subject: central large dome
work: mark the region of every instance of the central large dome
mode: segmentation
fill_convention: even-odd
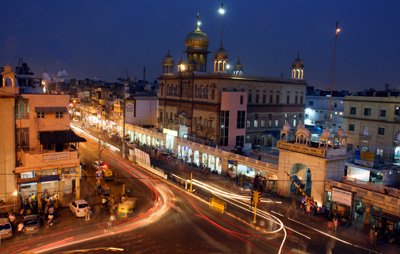
[[[209,39],[207,35],[202,31],[201,31],[199,27],[196,27],[198,28],[187,35],[185,40],[186,50],[207,50],[209,45]]]
[[[185,40],[186,50],[196,50],[207,51],[209,44],[209,39],[207,35],[202,31],[200,29],[200,20],[199,22],[200,17],[198,13],[197,18],[197,28],[193,31],[187,35]]]

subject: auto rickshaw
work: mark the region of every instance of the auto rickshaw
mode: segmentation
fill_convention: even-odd
[[[106,182],[107,181],[112,181],[114,178],[113,171],[111,170],[112,169],[107,168],[103,169],[103,176]]]
[[[137,198],[127,198],[124,202],[120,203],[118,207],[118,216],[123,217],[127,217],[128,215],[128,214],[132,213],[137,204]]]

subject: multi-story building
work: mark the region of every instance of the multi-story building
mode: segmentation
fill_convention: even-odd
[[[207,61],[209,38],[200,28],[198,23],[197,28],[188,35],[185,39],[187,59],[186,65],[182,59],[177,66],[176,74],[174,61],[169,52],[162,62],[163,72],[159,78],[159,102],[157,127],[165,133],[171,131],[180,137],[196,141],[206,141],[229,151],[237,147],[242,147],[247,143],[257,146],[272,145],[273,139],[271,133],[278,132],[287,121],[294,126],[303,120],[306,82],[302,79],[304,65],[298,57],[292,64],[292,79],[249,76],[243,75],[243,66],[238,62],[234,68],[234,74],[228,74],[228,54],[222,46],[214,53],[212,73],[207,73]]]
[[[344,123],[344,127],[348,132],[348,149],[367,151],[380,156],[387,162],[400,162],[400,100],[398,96],[392,96],[388,93],[373,93],[373,96],[345,96]]]
[[[21,199],[27,199],[33,192],[36,197],[44,197],[55,194],[62,203],[64,194],[71,194],[75,188],[75,197],[79,199],[80,193],[79,183],[80,177],[80,165],[78,153],[78,143],[86,141],[70,130],[68,109],[69,101],[69,95],[32,94],[20,93],[16,80],[16,75],[8,64],[4,69],[2,94],[8,94],[14,98],[14,107],[9,103],[4,105],[9,109],[2,112],[8,116],[3,119],[3,126],[12,122],[12,128],[6,129],[8,134],[3,144],[8,145],[6,155],[15,160],[4,163],[7,173],[11,173],[14,179],[6,184],[6,193],[10,192],[11,183]],[[42,199],[38,198],[39,209]]]
[[[326,129],[328,125],[328,121],[330,117],[330,131],[335,132],[343,126],[344,97],[340,97],[320,96],[306,96],[306,102],[304,122],[306,125],[319,127],[322,129]],[[332,102],[330,116],[329,113],[329,107]]]

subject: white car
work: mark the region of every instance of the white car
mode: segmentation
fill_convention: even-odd
[[[84,200],[82,198],[81,200],[77,200],[73,201],[70,205],[70,209],[73,214],[77,217],[85,217],[86,215],[86,210],[87,212],[90,208],[89,204]],[[84,208],[88,208],[87,210]]]
[[[95,161],[93,164],[94,169],[99,170],[107,169],[107,165],[102,161]]]
[[[6,218],[0,218],[0,238],[2,239],[11,238],[12,236],[12,227],[10,221]]]

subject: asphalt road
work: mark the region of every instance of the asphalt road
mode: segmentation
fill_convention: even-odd
[[[285,216],[280,216],[286,208],[276,203],[261,204],[258,221],[264,220],[266,231],[257,229],[251,223],[253,216],[247,203],[233,199],[225,199],[228,204],[228,214],[222,214],[210,209],[206,201],[217,194],[196,186],[197,195],[185,191],[182,185],[175,181],[159,179],[128,162],[112,152],[104,150],[101,157],[118,175],[119,181],[115,180],[109,183],[112,187],[113,191],[112,195],[117,196],[124,182],[127,189],[131,189],[133,196],[138,197],[140,201],[138,207],[133,215],[127,219],[120,219],[114,224],[107,223],[107,215],[98,217],[100,221],[84,224],[80,220],[75,223],[70,223],[64,228],[47,236],[34,236],[14,245],[10,244],[4,248],[0,249],[0,253],[18,253],[23,250],[32,250],[38,253],[63,253],[70,251],[76,254],[88,249],[93,253],[106,253],[108,248],[113,247],[115,251],[123,253],[278,253],[281,243],[285,238],[282,253],[370,253],[365,250],[357,248],[316,230],[313,226],[313,222],[300,214],[293,213],[290,220]],[[98,157],[98,147],[96,143],[88,142],[80,145],[80,152],[84,161],[89,167]],[[174,160],[170,163],[161,162],[159,166],[184,176],[184,171],[179,170],[179,165]],[[268,222],[274,216],[282,220],[286,228],[274,233],[270,231],[279,228],[278,224]],[[90,168],[87,183],[94,183],[94,170]],[[95,215],[104,215],[97,205]],[[222,183],[227,188],[221,188],[230,193],[228,183]],[[209,178],[201,179],[199,174],[195,174],[195,178],[201,181]],[[209,184],[214,184],[218,181],[205,181]],[[81,184],[87,188],[91,188],[89,184]]]

